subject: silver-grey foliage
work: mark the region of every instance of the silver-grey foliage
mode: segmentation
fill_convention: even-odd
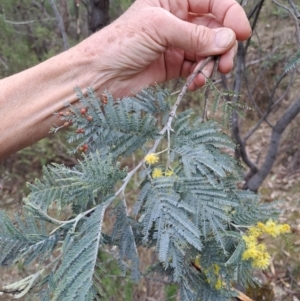
[[[3,291],[19,296],[28,292],[36,295],[41,300],[78,301],[101,300],[101,285],[96,272],[99,265],[98,251],[110,245],[118,246],[118,259],[121,270],[125,273],[128,266],[131,270],[132,278],[138,282],[142,274],[139,268],[139,258],[138,247],[150,248],[155,247],[157,262],[149,269],[150,273],[163,277],[179,285],[182,301],[211,300],[228,300],[236,294],[231,285],[235,282],[253,284],[251,262],[241,258],[246,246],[241,236],[250,225],[276,217],[276,212],[271,205],[260,205],[258,196],[248,191],[240,191],[236,185],[241,179],[242,170],[240,165],[230,154],[236,146],[215,121],[204,122],[189,110],[179,114],[171,120],[169,114],[172,109],[168,101],[169,92],[158,87],[145,89],[137,95],[116,101],[107,92],[105,100],[101,102],[90,88],[85,96],[78,90],[79,106],[69,106],[70,112],[60,117],[67,122],[72,122],[75,127],[82,130],[69,134],[70,142],[79,141],[76,150],[82,149],[87,152],[76,167],[68,168],[62,165],[51,165],[44,168],[44,177],[28,185],[31,192],[24,200],[24,217],[16,216],[13,223],[5,212],[0,212],[0,264],[5,267],[22,260],[26,265],[38,258],[40,263],[36,273],[26,279],[5,287]],[[131,178],[140,169],[139,192],[132,210],[126,202],[125,190]],[[130,171],[120,168],[120,160],[138,150],[137,157],[143,153],[141,162]],[[103,225],[105,212],[109,206],[116,217],[112,231],[104,234]],[[67,206],[72,212],[65,221],[49,215],[49,208],[55,208],[59,215]],[[159,162],[151,162],[143,159],[147,153],[155,153],[157,145],[161,145],[162,152],[156,156]],[[50,254],[56,255],[49,262]],[[167,128],[172,121],[172,130]],[[193,264],[197,258],[198,266]]]

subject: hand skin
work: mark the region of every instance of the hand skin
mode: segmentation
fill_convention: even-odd
[[[73,88],[79,86],[84,92],[87,87],[93,87],[99,95],[106,89],[115,97],[123,97],[146,86],[180,77],[187,77],[204,58],[211,55],[221,55],[219,66],[219,71],[226,74],[233,68],[233,60],[236,50],[236,40],[246,40],[251,34],[251,28],[243,10],[235,0],[137,0],[122,16],[111,24],[74,47],[34,67],[4,79],[0,81],[0,101],[1,115],[0,138],[0,160],[48,135],[51,126],[63,124],[53,113],[63,110],[66,102],[75,103],[77,99]],[[193,91],[205,83],[204,75],[199,74],[188,88]],[[207,77],[211,74],[213,66],[209,64],[203,71]]]

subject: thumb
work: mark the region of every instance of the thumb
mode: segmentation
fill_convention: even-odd
[[[205,26],[193,24],[179,19],[170,13],[163,13],[159,22],[164,30],[159,31],[158,34],[162,44],[166,46],[170,46],[194,53],[199,56],[220,55],[228,51],[235,45],[236,39],[234,31],[226,27],[212,29]]]

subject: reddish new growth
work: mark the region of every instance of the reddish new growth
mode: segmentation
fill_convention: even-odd
[[[85,108],[81,108],[80,110],[80,114],[84,116],[85,114],[86,116],[87,110],[86,108]]]
[[[102,94],[102,98],[101,101],[103,104],[107,104],[108,100],[107,95],[106,94]]]
[[[89,145],[85,144],[81,146],[77,149],[81,152],[85,152],[83,153],[87,152],[88,148],[88,146]]]

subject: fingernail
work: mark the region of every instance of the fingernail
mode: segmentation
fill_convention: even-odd
[[[220,29],[215,35],[215,42],[217,47],[222,48],[226,48],[231,42],[234,37],[232,30],[228,29]]]

